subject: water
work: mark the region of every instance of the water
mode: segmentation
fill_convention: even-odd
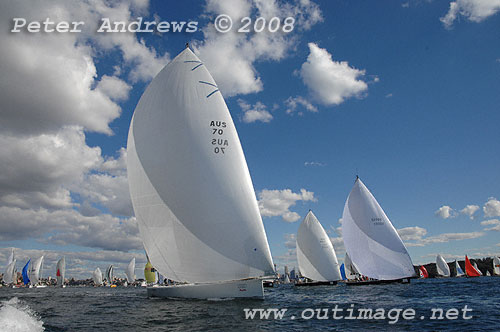
[[[311,287],[284,287],[265,289],[266,300],[235,300],[223,301],[175,300],[147,298],[145,288],[96,288],[80,287],[32,289],[0,289],[0,332],[79,331],[118,331],[122,332],[159,331],[277,331],[371,331],[377,329],[384,331],[408,331],[412,330],[435,331],[494,331],[500,328],[500,277],[481,277],[472,279],[464,278],[413,280],[410,285],[398,284],[353,287],[344,285]],[[333,320],[331,310],[336,306],[344,311],[336,316],[347,316],[351,307],[356,318],[360,309],[385,310],[385,320],[350,319]],[[258,312],[254,319],[245,319],[244,309],[270,308],[287,309],[282,319],[258,319]],[[432,308],[442,308],[445,312],[453,308],[458,310],[455,320],[439,319],[430,319]],[[329,319],[309,318],[312,311],[307,309],[329,309]],[[403,320],[401,312],[396,323],[397,309],[415,309],[415,319]],[[463,309],[466,305],[471,311],[465,314],[472,319],[463,319]],[[392,318],[387,318],[390,309]]]

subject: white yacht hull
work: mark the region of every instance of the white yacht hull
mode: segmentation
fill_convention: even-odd
[[[223,282],[191,284],[174,285],[164,286],[155,285],[147,288],[147,292],[148,296],[153,297],[178,298],[207,299],[240,298],[250,298],[263,299],[264,295],[262,280],[260,279],[243,279],[245,280],[223,281]]]

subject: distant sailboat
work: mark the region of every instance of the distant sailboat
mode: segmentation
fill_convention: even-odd
[[[482,275],[482,274],[477,268],[472,265],[469,259],[466,254],[465,259],[465,268],[466,276],[469,277],[478,277]]]
[[[500,260],[499,258],[495,256],[493,259],[493,274],[498,276],[499,274],[500,276]]]
[[[297,235],[296,244],[297,259],[300,273],[303,276],[311,280],[310,282],[296,283],[297,286],[310,285],[319,285],[336,284],[341,278],[338,261],[332,244],[326,232],[312,211],[309,211],[299,227]]]
[[[442,277],[450,277],[451,275],[449,267],[444,258],[439,254],[438,254],[436,258],[436,264],[437,274]]]
[[[342,233],[347,253],[361,275],[380,281],[409,281],[409,277],[414,277],[415,273],[411,259],[406,248],[393,225],[374,197],[358,177],[347,199],[343,212]]]
[[[95,271],[93,273],[93,277],[94,285],[97,286],[101,286],[103,283],[103,278],[102,273],[99,267],[97,267]]]
[[[478,267],[475,261],[473,264],[472,264],[474,268],[478,271],[481,276],[483,275],[483,274],[479,268]]]
[[[345,268],[346,276],[347,280],[355,280],[355,279],[360,277],[360,275],[356,267],[352,262],[348,254],[346,252],[344,259]]]
[[[28,285],[30,282],[29,275],[28,277],[29,269],[29,265],[31,261],[31,259],[30,258],[24,267],[23,266],[22,272],[22,276],[24,285]]]
[[[32,265],[32,267],[30,271],[30,275],[31,285],[35,286],[36,287],[45,287],[45,285],[40,285],[39,282],[41,281],[42,277],[43,265],[44,257],[43,255],[37,259]]]
[[[263,297],[262,277],[274,275],[271,255],[250,175],[236,130],[229,111],[217,86],[204,64],[190,49],[186,48],[163,69],[148,86],[137,105],[130,126],[127,147],[127,165],[130,193],[141,236],[147,253],[154,267],[163,275],[182,284],[170,286],[148,287],[148,296],[192,298],[210,298]]]
[[[64,283],[65,279],[65,270],[66,268],[65,257],[62,257],[57,263],[56,269],[57,269],[56,273],[57,283],[58,286],[65,287]]]
[[[460,277],[465,276],[465,274],[458,263],[456,259],[455,261],[456,275],[456,277]]]
[[[491,276],[491,272],[490,274],[489,270],[486,271],[486,276]]]
[[[421,265],[420,267],[419,265],[419,270],[420,278],[427,278],[429,277],[428,272],[425,267]]]
[[[126,273],[127,282],[130,284],[134,282],[135,282],[135,257],[134,257],[127,266]]]
[[[114,279],[114,270],[113,265],[111,265],[107,268],[106,273],[106,279],[109,284],[109,286],[113,285]]]
[[[3,279],[6,285],[7,284],[16,283],[15,272],[16,259],[13,259],[8,265],[4,274]]]

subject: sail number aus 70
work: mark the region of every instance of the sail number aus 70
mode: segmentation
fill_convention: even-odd
[[[211,122],[210,120],[210,125],[212,132],[212,138],[211,143],[214,147],[214,153],[219,154],[225,154],[226,149],[229,145],[229,144],[228,140],[223,137],[226,126],[227,126],[225,121],[218,121],[212,120]]]

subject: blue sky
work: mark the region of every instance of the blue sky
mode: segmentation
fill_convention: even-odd
[[[345,253],[339,229],[344,204],[357,173],[378,200],[407,245],[414,264],[431,262],[439,252],[449,261],[463,256],[482,257],[500,254],[500,182],[498,145],[500,141],[500,58],[498,1],[392,1],[381,3],[370,1],[209,1],[45,2],[30,5],[8,0],[0,5],[3,26],[1,58],[0,191],[0,261],[5,263],[12,246],[20,263],[44,253],[49,273],[60,255],[66,255],[69,276],[89,277],[97,265],[103,270],[111,262],[123,270],[130,259],[136,256],[139,276],[145,261],[128,194],[125,164],[128,127],[138,99],[153,76],[183,49],[187,40],[209,69],[221,89],[237,127],[258,198],[273,257],[278,266],[295,265],[294,235],[307,211],[311,208],[331,237],[341,261]],[[194,33],[95,33],[99,20],[105,16],[116,20],[197,21],[199,30]],[[212,24],[218,14],[229,14],[237,24],[240,17],[296,17],[294,29],[290,34],[216,32]],[[29,20],[84,21],[85,26],[81,33],[10,33],[14,16]]]

